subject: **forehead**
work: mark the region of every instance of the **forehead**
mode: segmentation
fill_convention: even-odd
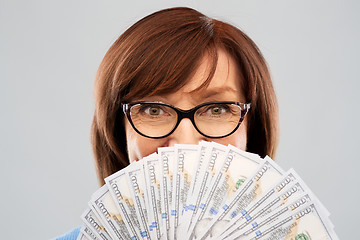
[[[217,49],[218,58],[216,70],[209,84],[205,89],[200,87],[204,82],[209,74],[211,66],[211,60],[209,56],[205,55],[202,59],[198,68],[194,74],[185,86],[180,89],[183,94],[188,94],[194,92],[200,95],[206,91],[233,91],[239,94],[241,93],[241,84],[242,78],[240,70],[239,71],[238,66],[232,56],[222,49]]]
[[[174,85],[172,91],[159,92],[161,85],[165,85],[170,81],[165,81],[165,82],[153,90],[151,94],[146,94],[131,101],[159,101],[171,104],[177,106],[182,105],[182,103],[188,103],[192,105],[196,105],[200,103],[214,101],[238,101],[243,102],[247,99],[245,99],[242,87],[244,81],[241,72],[235,59],[225,50],[218,48],[216,50],[217,57],[215,57],[209,53],[207,53],[199,60],[196,68],[193,73],[186,79],[184,79],[185,83],[184,85],[178,88]],[[210,71],[214,71],[212,75]],[[210,81],[207,80],[211,77]]]

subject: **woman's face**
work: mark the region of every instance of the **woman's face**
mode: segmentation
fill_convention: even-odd
[[[208,72],[207,69],[209,59],[205,56],[202,62],[192,78],[184,87],[173,93],[164,95],[147,97],[140,99],[135,99],[140,101],[163,102],[184,110],[190,109],[200,104],[215,101],[232,101],[245,103],[245,97],[243,96],[240,84],[243,80],[242,75],[237,66],[233,58],[223,50],[218,49],[218,62],[215,74],[208,87],[199,91],[191,92],[196,89],[205,81]],[[246,132],[246,117],[238,129],[231,135],[223,138],[213,139],[207,138],[200,134],[194,127],[190,119],[182,119],[175,131],[170,136],[159,139],[152,139],[139,135],[132,127],[128,120],[125,120],[125,124],[127,143],[127,148],[130,162],[138,160],[156,151],[158,147],[163,147],[174,146],[174,144],[198,144],[200,140],[213,141],[226,145],[231,144],[243,150],[246,150],[247,135]]]

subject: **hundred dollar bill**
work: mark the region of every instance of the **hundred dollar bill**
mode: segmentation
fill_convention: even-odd
[[[251,234],[260,229],[268,228],[269,226],[273,226],[273,223],[278,220],[285,215],[305,206],[307,206],[311,203],[313,203],[313,196],[308,193],[304,193],[292,201],[288,202],[282,206],[276,209],[272,212],[270,214],[264,215],[256,219],[251,219],[250,223],[241,229],[238,230],[231,235],[221,238],[228,239],[237,239],[248,238]]]
[[[141,160],[133,163],[131,168],[125,171],[128,184],[129,182],[130,193],[133,200],[136,213],[138,219],[140,223],[140,233],[142,238],[147,239],[151,239],[151,237],[148,222],[149,224],[149,220],[148,213],[147,209],[150,209],[146,197],[147,196],[146,191],[147,186],[146,185],[144,173],[144,162],[145,161]]]
[[[229,236],[234,233],[239,231],[257,219],[265,216],[273,211],[279,207],[289,202],[290,201],[298,199],[300,195],[305,193],[306,189],[304,186],[291,177],[291,173],[286,179],[279,184],[274,188],[272,188],[262,196],[258,200],[251,203],[246,207],[239,212],[242,213],[235,216],[227,223],[227,226],[220,230],[219,224],[215,224],[213,228],[213,232],[211,234],[214,239],[221,237],[221,238],[225,238]],[[221,223],[225,223],[228,221],[221,221]]]
[[[105,240],[110,240],[111,238],[104,226],[102,224],[99,218],[95,212],[95,210],[89,207],[89,208],[84,211],[84,212],[81,216],[81,218],[86,226],[93,232],[98,239]]]
[[[86,238],[84,239],[93,240],[98,240],[98,239],[95,235],[89,228],[90,227],[84,226],[80,229],[80,231]],[[79,238],[76,239],[79,240]]]
[[[162,175],[162,179],[160,182],[160,196],[162,200],[161,203],[161,217],[163,221],[163,229],[167,239],[170,239],[170,226],[172,226],[170,220],[170,210],[172,199],[171,200],[172,194],[172,186],[175,161],[175,152],[174,147],[163,147],[158,149],[158,153],[160,160],[161,169]]]
[[[194,175],[190,184],[190,186],[187,199],[187,205],[185,206],[185,210],[194,192],[194,188],[200,180],[200,175],[202,168],[203,165],[207,163],[210,158],[211,150],[210,152],[212,144],[213,145],[211,142],[204,141],[200,141],[202,142],[199,142],[200,149],[200,153],[199,158],[196,165]]]
[[[119,239],[132,239],[125,224],[118,210],[110,193],[107,185],[104,185],[97,191],[93,195],[91,201],[92,206],[97,210],[103,223],[106,224],[110,235],[114,238]]]
[[[149,156],[144,158],[143,157],[144,171],[145,175],[146,191],[148,198],[147,197],[148,205],[148,210],[147,208],[148,215],[148,219],[150,224],[149,228],[150,232],[155,239],[160,239],[164,233],[162,226],[161,211],[161,202],[162,200],[160,194],[160,182],[162,177],[161,170],[161,162],[158,154],[153,154]]]
[[[131,238],[140,239],[140,224],[138,220],[131,191],[131,185],[128,179],[126,174],[128,170],[132,168],[135,164],[134,162],[127,167],[111,175],[105,179],[106,185],[107,185],[121,216],[130,234]],[[146,233],[142,235],[146,237]]]
[[[307,186],[293,169],[290,169],[285,175],[283,179],[268,191],[258,198],[259,200],[253,202],[246,207],[240,211],[241,214],[235,216],[228,222],[226,227],[221,225],[216,228],[215,226],[228,221],[221,221],[217,222],[213,228],[213,232],[211,233],[214,239],[225,238],[230,236],[230,235],[240,231],[247,226],[257,219],[263,217],[272,212],[283,205],[298,199],[302,195],[306,193],[312,194],[310,190]],[[318,203],[319,206],[323,205],[317,199],[313,194],[313,201]]]
[[[219,211],[223,203],[231,199],[244,182],[253,174],[263,161],[259,158],[249,158],[249,155],[244,153],[245,152],[232,146],[228,146],[228,151],[226,155],[226,158],[220,170],[216,175],[211,183],[211,187],[206,196],[202,202],[202,207],[196,223],[192,229],[191,228],[189,238],[197,238],[201,232],[205,231],[204,226],[208,227],[208,225]]]
[[[271,159],[267,157],[263,160],[265,160],[256,171],[254,175],[250,175],[240,188],[232,195],[230,199],[227,199],[225,203],[220,210],[219,205],[208,205],[207,214],[211,218],[208,222],[206,230],[200,229],[201,225],[199,224],[200,227],[194,231],[194,235],[195,239],[204,239],[211,235],[212,229],[216,222],[221,221],[229,221],[236,215],[240,214],[241,209],[242,210],[252,202],[257,200],[259,196],[261,196],[263,192],[266,192],[273,185],[280,180],[284,173],[282,169]],[[217,216],[217,214],[221,209],[221,211]],[[215,206],[216,208],[212,207]]]
[[[191,229],[195,228],[196,219],[198,218],[201,211],[198,211],[204,206],[200,204],[204,199],[208,190],[208,188],[215,175],[215,173],[219,171],[225,160],[228,150],[229,149],[225,146],[214,142],[208,143],[203,142],[202,145],[205,145],[207,148],[197,179],[197,183],[193,187],[193,194],[188,198],[185,209],[183,219],[184,225],[181,226],[181,233],[187,233]]]
[[[184,208],[186,204],[186,201],[191,181],[196,171],[197,162],[200,156],[200,145],[195,145],[175,144],[175,157],[176,161],[175,166],[175,170],[176,170],[173,181],[172,201],[171,216],[174,219],[173,224],[170,229],[170,237],[174,235],[174,239],[177,239],[177,230],[180,222],[180,218]]]
[[[275,240],[298,239],[310,239],[333,240],[338,239],[332,228],[330,227],[329,220],[321,214],[318,207],[315,203],[311,202],[311,198],[309,194],[307,194],[299,200],[292,204],[290,204],[273,214],[262,222],[258,223],[259,227],[254,223],[255,229],[251,229],[247,232],[243,233],[239,233],[240,237],[235,235],[228,239],[257,239],[270,240],[277,239]]]
[[[194,176],[192,178],[184,207],[183,211],[180,217],[180,221],[183,222],[178,226],[178,230],[182,233],[187,231],[189,227],[191,218],[195,207],[196,202],[196,198],[193,197],[193,195],[199,195],[196,193],[194,194],[194,189],[197,185],[199,183],[200,185],[202,178],[201,180],[202,167],[209,162],[209,161],[211,154],[211,146],[214,146],[210,142],[202,141],[199,143],[200,147],[200,151],[199,158],[196,165],[195,170]]]

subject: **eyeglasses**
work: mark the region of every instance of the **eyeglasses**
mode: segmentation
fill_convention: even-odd
[[[202,104],[188,110],[183,110],[167,104],[158,102],[136,102],[134,103],[123,103],[122,105],[124,113],[132,126],[136,132],[143,136],[156,139],[166,137],[174,132],[182,119],[186,118],[190,119],[196,130],[205,137],[212,138],[220,138],[228,136],[235,132],[238,128],[243,120],[251,105],[237,102],[211,102]]]

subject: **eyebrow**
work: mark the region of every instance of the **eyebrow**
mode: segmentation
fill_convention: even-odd
[[[197,95],[200,96],[196,98],[204,99],[202,98],[208,99],[214,97],[223,95],[227,93],[233,93],[234,95],[234,96],[238,97],[239,95],[236,90],[230,87],[226,86],[227,87],[213,87],[213,88],[202,91],[201,89],[194,91],[199,94]]]
[[[224,87],[213,87],[210,89],[203,90],[201,89],[196,89],[185,93],[187,93],[187,94],[191,93],[194,97],[193,98],[197,103],[201,102],[202,103],[209,101],[219,100],[223,101],[224,100],[238,101],[238,99],[229,99],[230,98],[235,97],[233,98],[237,98],[241,95],[236,90],[230,87],[226,86]],[[154,100],[166,103],[168,102],[168,99],[165,94],[164,96],[160,95],[154,95],[156,96],[146,97],[146,101],[154,101]],[[223,97],[229,98],[227,99],[216,99],[218,98]],[[231,94],[230,96],[227,94]]]

